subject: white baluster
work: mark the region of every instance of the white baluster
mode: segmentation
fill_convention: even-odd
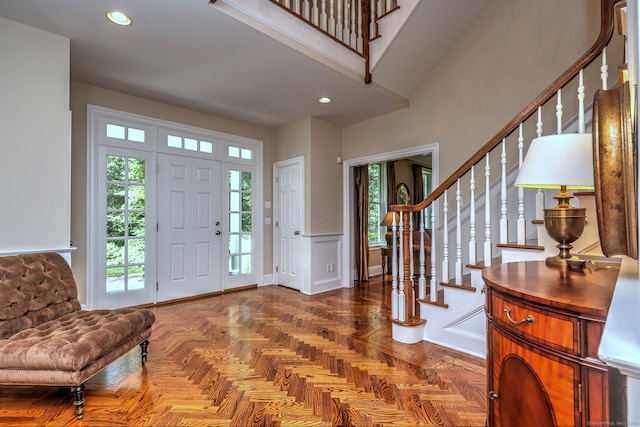
[[[442,282],[446,284],[449,280],[449,263],[448,226],[448,208],[447,191],[444,192],[443,207],[443,249],[442,272]]]
[[[491,210],[490,187],[490,158],[489,153],[486,154],[485,175],[485,231],[484,254],[484,266],[490,266],[492,262],[491,233]]]
[[[544,193],[542,189],[538,189],[536,193],[536,208],[535,212],[536,214],[535,219],[543,219],[544,215],[545,202],[545,198]],[[536,130],[537,137],[541,137],[543,132],[542,111],[542,107],[538,107],[538,118]]]
[[[309,21],[311,18],[311,3],[310,5],[311,0],[305,0],[303,3],[303,15],[302,13],[303,18]]]
[[[605,90],[608,89],[608,82],[607,84],[608,76],[608,67],[606,53],[606,47],[605,47],[602,52],[602,64],[600,68],[601,74],[602,87],[601,88]]]
[[[369,0],[371,6],[370,23],[369,38],[370,40],[376,37],[377,37],[377,22],[376,20],[379,15],[379,10],[377,6],[377,1],[375,0]]]
[[[393,215],[392,224],[392,248],[391,252],[392,256],[392,283],[391,306],[391,315],[392,319],[398,319],[398,277],[397,242],[397,230],[396,215]]]
[[[356,35],[357,26],[356,22],[358,10],[357,3],[359,3],[359,0],[353,0],[351,3],[351,22],[350,27],[349,46],[355,49],[357,46],[357,33]]]
[[[556,115],[557,121],[557,133],[558,135],[562,134],[562,123],[563,107],[561,97],[561,89],[559,89],[557,95]]]
[[[460,187],[460,179],[457,180],[456,195],[456,252],[455,273],[454,275],[456,284],[461,285],[462,283],[462,242],[461,231],[462,227],[461,220],[461,211],[462,199]]]
[[[501,201],[500,236],[500,243],[504,244],[508,244],[508,229],[507,206],[507,194],[506,171],[506,164],[507,160],[506,149],[506,138],[503,138],[502,142],[501,161]]]
[[[357,1],[356,25],[357,30],[356,39],[356,50],[359,52],[363,52],[363,30],[362,7],[362,1]]]
[[[313,24],[319,27],[320,27],[319,17],[319,13],[318,0],[313,0],[312,8],[311,13],[311,17],[310,19]]]
[[[418,298],[422,299],[426,299],[426,280],[425,276],[426,272],[425,267],[425,243],[424,239],[425,231],[425,221],[424,217],[427,209],[423,209],[420,213],[420,220],[419,231],[420,235],[419,258],[419,269],[418,292]]]
[[[342,40],[341,38],[343,33],[343,12],[344,0],[338,0],[337,5],[336,26],[335,36],[339,39]]]
[[[302,14],[301,13],[300,2],[299,0],[294,0],[293,2],[293,6],[292,10],[298,15]]]
[[[404,260],[404,214],[402,211],[400,214],[399,241],[399,256],[398,260],[399,268],[399,279],[398,302],[398,320],[403,323],[406,319],[405,292]]]
[[[328,29],[327,21],[326,0],[321,0],[320,16],[319,21],[320,19],[320,28],[325,31],[329,30]]]
[[[284,0],[282,1],[281,2],[281,3],[285,8],[290,9],[291,9],[290,0]]]
[[[526,231],[525,208],[525,201],[524,199],[525,195],[523,187],[518,187],[518,208],[517,231],[517,244],[522,245],[526,245]],[[518,146],[519,170],[522,166],[524,155],[524,147],[523,126],[522,122],[519,126]]]
[[[477,263],[477,258],[476,251],[477,253],[476,238],[476,222],[475,199],[475,165],[471,167],[470,176],[470,228],[469,251],[469,264],[473,265]]]
[[[345,44],[349,44],[349,29],[350,7],[350,0],[346,0],[345,4],[343,20],[344,19],[342,38],[342,40]]]
[[[330,35],[335,36],[336,30],[335,6],[335,0],[330,0],[329,5],[328,31]]]
[[[578,112],[578,133],[585,133],[585,118],[584,105],[585,91],[583,75],[583,70],[581,69],[579,73],[579,80],[578,93],[577,97],[579,106],[578,107],[579,111]]]
[[[436,262],[436,220],[436,216],[435,201],[432,205],[431,214],[431,258],[430,297],[430,301],[437,302],[437,291],[438,293],[436,276],[437,275]]]
[[[413,214],[409,212],[409,236],[408,240],[409,246],[408,244],[410,254],[409,257],[410,276],[410,280],[413,282],[415,275],[415,269],[413,257]]]

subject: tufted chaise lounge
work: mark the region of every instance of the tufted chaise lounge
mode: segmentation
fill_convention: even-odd
[[[141,344],[143,365],[146,360],[148,340],[155,317],[151,310],[126,308],[111,310],[81,310],[74,278],[68,263],[57,252],[0,257],[0,385],[37,385],[70,386],[73,393],[77,419],[83,419],[84,398],[83,391],[85,382],[103,368],[136,346]]]

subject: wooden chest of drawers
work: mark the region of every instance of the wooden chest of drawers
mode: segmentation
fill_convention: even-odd
[[[545,266],[544,260],[501,264],[486,268],[483,272],[486,293],[487,333],[487,379],[489,399],[488,424],[497,427],[609,425],[611,418],[609,396],[609,375],[606,365],[597,358],[597,352],[617,276],[617,269],[587,269],[576,271]]]

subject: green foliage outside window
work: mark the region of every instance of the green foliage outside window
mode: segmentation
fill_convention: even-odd
[[[382,241],[382,235],[380,226],[382,211],[383,211],[382,206],[382,168],[380,163],[368,164],[369,185],[368,188],[368,234],[369,244],[375,244]]]
[[[141,159],[118,156],[107,156],[106,179],[107,177],[106,196],[107,209],[106,218],[106,230],[107,242],[106,253],[107,265],[111,266],[132,263],[144,263],[145,207],[145,161]]]

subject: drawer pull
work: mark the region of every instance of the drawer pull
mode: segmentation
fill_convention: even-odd
[[[509,321],[514,325],[520,325],[524,323],[528,323],[533,324],[535,323],[535,318],[531,315],[526,316],[522,321],[516,321],[512,319],[510,315],[511,309],[507,306],[505,306],[504,311],[506,314]]]

